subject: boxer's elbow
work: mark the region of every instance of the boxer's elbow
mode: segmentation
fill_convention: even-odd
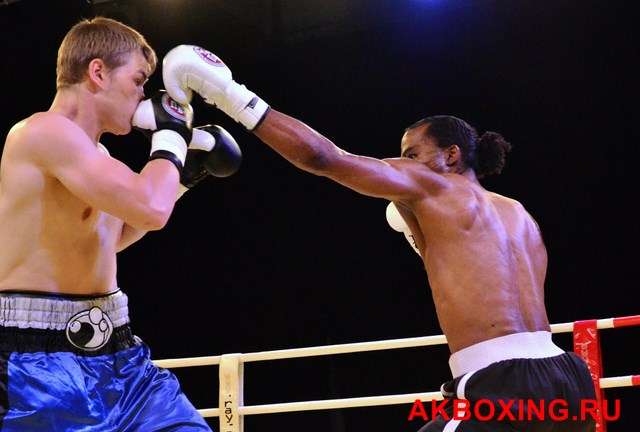
[[[164,217],[161,216],[157,217],[149,218],[145,221],[143,229],[147,231],[156,231],[160,230],[165,227],[168,221],[168,217]]]
[[[331,165],[331,158],[324,154],[314,153],[298,161],[297,165],[301,168],[309,172],[317,175],[321,175],[329,169]]]
[[[173,208],[173,203],[170,205],[163,205],[154,203],[147,207],[145,218],[145,227],[150,231],[154,231],[159,230],[165,227],[171,215]]]
[[[171,215],[174,206],[173,202],[169,203],[162,200],[150,198],[140,206],[137,221],[129,224],[144,231],[156,231],[165,227]]]
[[[318,142],[311,143],[308,146],[309,151],[304,152],[296,164],[305,170],[317,175],[325,175],[335,169],[344,153],[342,150],[332,144],[322,140],[318,140]]]
[[[163,215],[152,214],[148,212],[142,212],[142,213],[129,217],[122,218],[122,221],[127,225],[133,228],[133,229],[145,232],[152,231],[156,231],[160,230],[166,226],[168,219],[162,216]]]

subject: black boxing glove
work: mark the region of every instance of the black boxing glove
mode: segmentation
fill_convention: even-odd
[[[179,196],[197,184],[209,175],[221,178],[230,176],[239,170],[242,159],[241,149],[234,138],[222,127],[215,125],[207,125],[193,129],[193,138],[189,145],[180,179],[181,186]]]
[[[151,131],[151,148],[149,160],[163,158],[172,162],[181,173],[185,162],[187,150],[187,143],[191,141],[192,137],[191,123],[193,118],[193,113],[190,106],[182,106],[175,101],[164,91],[159,91],[149,99],[141,101],[132,119],[132,125],[147,135]]]

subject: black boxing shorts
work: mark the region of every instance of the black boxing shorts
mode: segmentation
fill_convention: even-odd
[[[561,350],[551,341],[551,333],[542,331],[508,335],[479,343],[453,354],[449,361],[454,379],[442,385],[441,390],[445,400],[423,404],[431,409],[431,404],[439,408],[424,410],[435,415],[419,432],[490,432],[508,431],[537,432],[591,432],[595,426],[596,393],[590,373],[584,360],[575,354]]]

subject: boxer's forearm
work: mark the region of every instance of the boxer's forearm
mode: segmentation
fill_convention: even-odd
[[[303,122],[272,109],[271,109],[259,127],[254,131],[255,135],[286,159],[297,167],[309,172],[320,175],[329,168],[334,157],[341,155],[343,151],[326,138]]]

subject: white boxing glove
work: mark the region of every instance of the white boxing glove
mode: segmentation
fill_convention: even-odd
[[[256,128],[269,110],[269,105],[244,86],[237,83],[233,80],[231,71],[217,56],[205,49],[194,45],[179,45],[168,52],[163,59],[163,69],[162,74],[165,87],[172,98],[182,104],[189,104],[192,94],[192,90],[201,95],[207,103],[214,105],[250,131]]]
[[[420,252],[415,241],[414,237],[405,221],[400,214],[394,203],[390,202],[386,209],[386,218],[388,223],[395,231],[403,233],[405,237],[416,253],[420,254]]]

